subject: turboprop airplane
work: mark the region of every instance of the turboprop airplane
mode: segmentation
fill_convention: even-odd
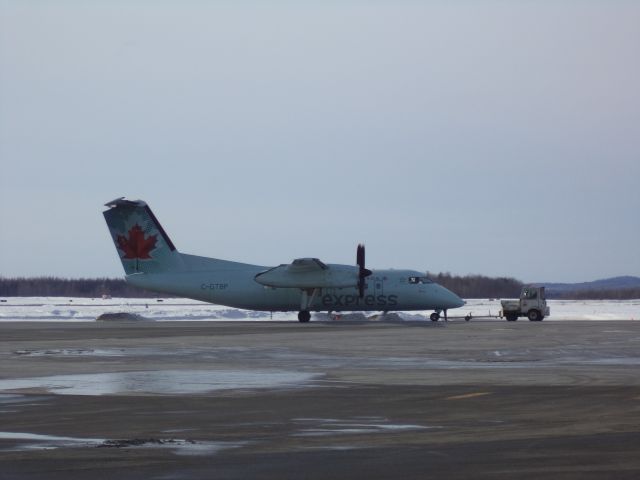
[[[121,197],[104,205],[110,208],[103,213],[126,274],[126,281],[133,285],[151,290],[237,308],[264,311],[298,311],[299,322],[309,322],[312,311],[340,312],[345,311],[400,311],[435,310],[429,318],[436,322],[443,311],[446,319],[448,309],[463,306],[465,302],[452,292],[430,280],[424,273],[411,270],[370,270],[365,267],[365,247],[358,244],[356,265],[326,264],[316,258],[300,258],[272,268],[180,253],[175,246],[147,204],[140,200],[131,201]]]

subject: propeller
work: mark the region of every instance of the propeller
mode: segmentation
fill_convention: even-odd
[[[359,297],[362,298],[364,297],[365,283],[365,278],[371,275],[372,273],[371,271],[365,268],[365,247],[363,244],[359,244],[357,248],[357,264],[359,268],[358,279],[358,285]]]

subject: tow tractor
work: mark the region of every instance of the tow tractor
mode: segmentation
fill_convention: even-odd
[[[550,315],[550,309],[546,302],[545,291],[545,287],[541,286],[523,286],[519,300],[502,300],[501,303],[502,308],[497,315],[484,315],[479,317],[475,317],[470,313],[464,316],[465,321],[469,321],[473,318],[506,318],[507,321],[515,321],[520,317],[526,317],[531,321],[542,321],[545,317]]]
[[[515,321],[520,317],[527,317],[531,321],[541,321],[550,314],[550,309],[546,302],[545,293],[545,287],[525,286],[522,290],[519,300],[501,300],[502,309],[500,313],[502,317],[504,317],[509,321]]]

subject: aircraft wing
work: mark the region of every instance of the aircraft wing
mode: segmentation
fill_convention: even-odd
[[[257,282],[263,285],[276,288],[335,288],[354,287],[358,285],[358,267],[345,265],[328,265],[316,258],[301,258],[295,260],[291,263],[278,266],[260,273],[254,277]]]

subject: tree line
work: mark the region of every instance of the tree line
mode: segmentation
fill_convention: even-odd
[[[523,283],[513,278],[502,277],[494,278],[479,275],[455,276],[448,273],[429,274],[429,277],[434,281],[455,293],[462,298],[472,299],[475,298],[518,298],[522,289]]]
[[[26,278],[22,277],[10,278],[0,277],[0,296],[5,297],[77,297],[98,298],[105,296],[131,298],[156,298],[161,296],[160,294],[130,285],[122,279],[106,278],[85,278],[71,279],[55,277],[40,277]]]
[[[105,296],[131,298],[150,298],[167,297],[167,294],[161,294],[130,285],[122,279],[106,278],[85,278],[71,279],[55,277],[12,278],[0,277],[0,297],[36,297],[40,296],[63,297],[79,297],[98,298]],[[430,274],[431,279],[465,299],[484,298],[518,298],[523,284],[517,279],[504,277],[494,278],[478,275],[456,276],[449,273]],[[597,299],[623,300],[640,298],[640,288],[594,290],[593,289],[568,292],[548,292],[547,297],[555,299],[576,299],[580,300]]]

